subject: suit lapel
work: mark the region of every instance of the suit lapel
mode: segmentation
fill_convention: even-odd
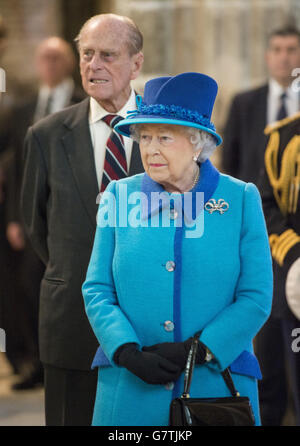
[[[99,192],[96,173],[94,158],[93,148],[90,134],[88,118],[89,108],[89,98],[86,99],[76,106],[74,114],[68,117],[64,123],[67,129],[66,133],[62,138],[63,145],[65,149],[67,157],[69,161],[75,182],[77,186],[78,192],[81,197],[84,206],[91,220],[93,226],[96,226],[96,220],[97,206],[96,199]]]

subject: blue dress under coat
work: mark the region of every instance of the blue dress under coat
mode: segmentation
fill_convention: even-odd
[[[136,343],[140,348],[158,343],[185,340],[198,331],[202,331],[200,339],[212,352],[215,359],[209,363],[196,367],[190,392],[192,397],[212,397],[231,396],[219,372],[230,365],[235,385],[240,394],[250,398],[257,426],[260,422],[257,386],[257,379],[261,377],[258,362],[253,353],[252,340],[267,319],[271,309],[273,279],[271,258],[266,227],[259,193],[255,185],[221,174],[208,160],[201,165],[200,179],[190,195],[195,206],[196,192],[203,192],[204,197],[196,212],[190,213],[182,195],[178,194],[170,209],[163,200],[149,207],[145,198],[164,192],[163,188],[145,173],[110,183],[99,205],[98,221],[93,250],[83,290],[86,313],[100,345],[92,367],[99,367],[97,392],[94,410],[93,425],[112,426],[168,426],[170,400],[181,395],[183,388],[183,373],[176,383],[165,385],[147,384],[126,369],[115,364],[113,358],[115,351],[125,343]],[[230,207],[223,214],[217,210],[211,213],[202,207],[211,199],[223,199]],[[132,198],[125,213],[124,202],[125,192]],[[185,224],[177,224],[181,217]]]

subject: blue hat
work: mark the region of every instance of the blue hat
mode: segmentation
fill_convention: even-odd
[[[170,77],[161,77],[150,80],[145,84],[144,97],[142,101],[141,96],[137,96],[137,110],[128,113],[127,118],[121,121],[115,126],[115,130],[121,134],[130,137],[130,125],[135,124],[142,124],[157,123],[177,125],[199,128],[211,134],[215,137],[217,145],[221,144],[222,139],[216,132],[214,125],[210,121],[212,111],[218,88],[216,81],[210,77],[201,73],[189,72]]]

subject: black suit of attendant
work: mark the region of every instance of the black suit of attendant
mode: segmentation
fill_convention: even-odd
[[[85,313],[81,290],[90,258],[96,226],[97,198],[99,191],[96,174],[93,150],[88,121],[89,97],[80,103],[42,120],[29,129],[26,139],[23,184],[21,198],[22,213],[28,234],[36,251],[45,264],[46,268],[41,287],[40,300],[40,358],[46,366],[46,412],[52,413],[53,399],[62,397],[55,394],[50,398],[47,394],[47,371],[49,378],[54,377],[67,395],[68,402],[62,400],[59,404],[64,407],[55,419],[50,414],[46,424],[90,424],[91,420],[96,387],[96,371],[90,371],[91,364],[98,345]],[[133,144],[129,175],[140,173],[143,169],[137,144]],[[73,398],[78,411],[73,407],[69,397]],[[71,410],[69,418],[67,412]]]
[[[222,168],[229,174],[244,181],[257,184],[260,171],[264,164],[264,155],[267,139],[264,133],[264,129],[267,121],[267,106],[268,84],[258,88],[236,95],[232,102],[224,132],[222,155]]]

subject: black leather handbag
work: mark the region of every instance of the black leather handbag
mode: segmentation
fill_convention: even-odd
[[[221,373],[225,382],[231,393],[232,397],[208,398],[191,398],[189,394],[193,372],[194,371],[196,355],[199,339],[199,334],[195,334],[188,357],[185,371],[184,386],[184,390],[182,396],[171,401],[170,409],[170,418],[169,425],[174,426],[253,426],[255,421],[250,401],[248,397],[240,396],[234,385],[230,372],[228,367]]]

